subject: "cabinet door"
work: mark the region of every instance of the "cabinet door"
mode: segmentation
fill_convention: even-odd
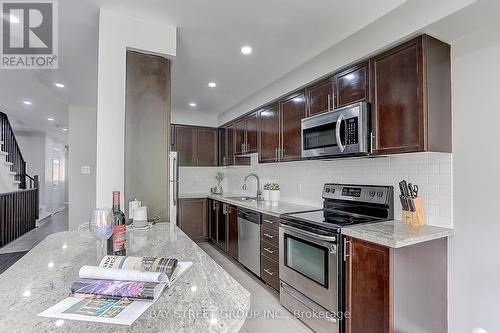
[[[217,222],[218,220],[217,227],[217,243],[216,243],[219,247],[225,251],[227,251],[227,245],[226,236],[227,238],[226,229],[226,212],[228,205],[223,203],[219,203],[218,217]]]
[[[235,130],[234,128],[235,134],[234,136],[235,140],[235,154],[240,154],[245,153],[246,137],[246,127],[247,123],[245,118],[238,120],[235,124]]]
[[[307,116],[311,116],[325,112],[329,111],[333,105],[332,91],[333,93],[331,77],[326,79],[306,88],[307,108]]]
[[[305,116],[305,96],[304,92],[302,92],[289,96],[280,102],[280,111],[282,131],[281,142],[281,149],[280,160],[287,161],[296,160],[300,160],[302,151],[301,142],[301,121]]]
[[[227,165],[225,160],[227,152],[226,137],[226,129],[224,128],[220,128],[217,130],[218,134],[218,165],[221,166]]]
[[[226,218],[227,224],[227,231],[228,235],[227,240],[228,242],[227,246],[227,250],[230,255],[236,259],[238,259],[238,232],[237,213],[237,209],[233,206],[229,206],[227,212]]]
[[[352,67],[334,76],[335,96],[335,107],[341,107],[358,102],[369,100],[369,66],[368,62],[365,62]]]
[[[253,153],[257,152],[257,139],[258,121],[257,112],[254,112],[247,117],[246,122],[246,133],[247,153]]]
[[[203,241],[208,238],[207,217],[207,200],[204,198],[200,199],[179,199],[179,226],[189,237],[195,241]]]
[[[217,166],[217,134],[216,129],[212,128],[203,128],[201,127],[197,129],[197,166]]]
[[[185,126],[176,125],[175,131],[176,137],[176,147],[178,154],[179,166],[196,166],[196,160],[197,132],[195,127]]]
[[[423,64],[421,38],[420,37],[373,58],[373,90],[372,121],[373,131],[375,135],[375,150],[378,154],[413,152],[424,150],[424,131],[425,127],[423,105]]]
[[[388,248],[364,241],[353,238],[347,238],[345,270],[346,311],[349,311],[350,315],[346,322],[346,333],[382,333],[391,332],[390,313],[390,252]]]
[[[233,123],[226,128],[226,143],[227,147],[226,150],[226,165],[234,165],[235,157],[234,158],[235,150],[235,144],[234,140],[235,130],[234,131],[235,126]]]
[[[259,157],[259,162],[277,162],[277,150],[280,146],[280,129],[279,104],[274,104],[258,111],[259,135],[258,145]]]
[[[217,228],[218,218],[219,202],[214,200],[209,200],[209,208],[208,206],[209,212],[209,239],[213,242],[217,243]]]

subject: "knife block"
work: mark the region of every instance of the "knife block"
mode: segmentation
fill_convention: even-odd
[[[403,224],[407,225],[416,226],[424,225],[425,223],[425,219],[422,202],[420,197],[417,197],[413,199],[412,198],[415,209],[415,211],[414,212],[402,210],[402,220]]]

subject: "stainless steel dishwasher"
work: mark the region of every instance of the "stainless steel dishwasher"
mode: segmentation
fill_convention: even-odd
[[[261,225],[260,214],[254,211],[241,208],[238,208],[238,256],[239,262],[255,274],[260,277],[260,237]]]

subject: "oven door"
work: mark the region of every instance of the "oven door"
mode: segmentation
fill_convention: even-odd
[[[338,313],[338,282],[337,278],[338,268],[338,256],[337,252],[338,242],[338,237],[317,235],[310,232],[286,225],[280,225],[279,232],[280,249],[279,254],[280,276],[281,280],[324,308],[332,312]]]

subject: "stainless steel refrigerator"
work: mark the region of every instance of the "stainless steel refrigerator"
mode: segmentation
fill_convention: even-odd
[[[177,224],[178,199],[179,187],[179,179],[178,181],[179,173],[177,152],[170,152],[169,157],[169,198],[168,196],[169,204],[169,222],[173,224]]]

